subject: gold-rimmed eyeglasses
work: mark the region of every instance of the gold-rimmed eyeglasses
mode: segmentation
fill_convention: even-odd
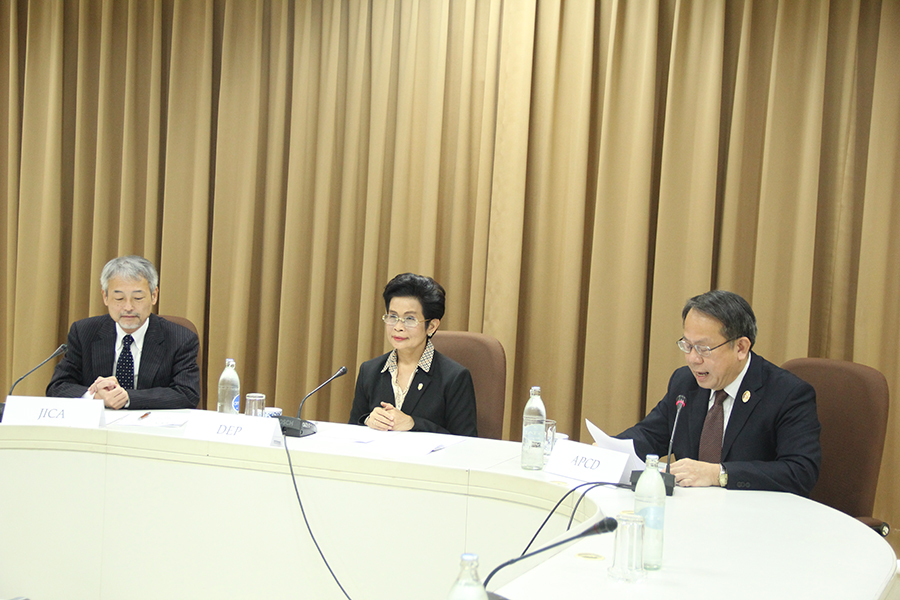
[[[677,345],[680,350],[686,354],[690,354],[691,350],[695,350],[699,356],[706,358],[710,356],[712,351],[736,339],[730,339],[716,346],[712,347],[705,345],[694,345],[682,338],[677,341]]]
[[[397,323],[402,322],[404,327],[410,329],[417,327],[421,322],[414,316],[410,315],[402,318],[398,315],[394,314],[386,314],[382,316],[383,322],[388,326],[394,327]]]

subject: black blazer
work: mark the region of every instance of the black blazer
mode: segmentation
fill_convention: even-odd
[[[475,393],[471,375],[466,368],[435,350],[429,373],[418,368],[403,404],[402,411],[414,419],[413,431],[425,431],[447,433],[477,437]],[[389,353],[365,362],[360,366],[350,420],[350,424],[363,424],[372,410],[384,402],[394,405],[395,401],[390,372],[381,373]]]
[[[814,389],[806,382],[752,352],[751,362],[734,403],[723,440],[722,459],[728,474],[728,488],[785,491],[808,496],[818,478],[821,459],[820,426],[817,415]],[[633,438],[636,452],[642,459],[648,454],[666,455],[676,409],[675,404],[678,395],[683,394],[686,398],[673,443],[673,457],[698,459],[700,436],[708,410],[709,389],[700,388],[688,367],[681,367],[672,375],[666,395],[643,421],[616,436],[624,439]]]
[[[129,409],[196,408],[200,397],[200,375],[197,361],[199,342],[196,334],[182,326],[168,321],[151,313],[143,345],[136,388],[129,391]],[[116,324],[108,314],[79,320],[72,324],[67,339],[68,349],[64,357],[57,365],[46,391],[47,396],[62,397],[81,397],[96,378],[113,376],[115,358]]]

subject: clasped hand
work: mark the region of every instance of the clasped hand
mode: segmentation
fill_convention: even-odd
[[[380,407],[374,408],[365,422],[367,426],[377,430],[386,431],[410,431],[414,425],[414,419],[389,403],[382,402]]]
[[[103,400],[106,407],[118,410],[124,407],[129,398],[128,392],[120,386],[115,376],[108,377],[98,377],[92,385],[87,390],[95,395],[93,396]]]

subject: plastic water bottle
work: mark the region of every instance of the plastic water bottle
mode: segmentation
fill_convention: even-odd
[[[226,365],[219,379],[218,388],[218,400],[217,411],[223,413],[238,414],[240,405],[240,382],[239,377],[235,369],[235,359],[227,358]]]
[[[648,454],[644,471],[639,478],[635,490],[634,513],[644,517],[643,557],[644,568],[648,570],[658,570],[662,567],[663,538],[666,494],[664,482],[659,471],[658,463],[659,459],[657,455]]]
[[[486,591],[480,580],[477,570],[478,564],[478,556],[475,554],[467,553],[461,555],[461,562],[460,573],[450,591],[448,596],[448,600],[488,600],[488,596]]]
[[[544,458],[544,449],[545,429],[542,421],[546,418],[546,411],[542,401],[540,387],[535,386],[530,389],[530,397],[524,409],[521,460],[522,469],[533,470],[539,470],[543,468]],[[534,422],[537,418],[541,421]]]

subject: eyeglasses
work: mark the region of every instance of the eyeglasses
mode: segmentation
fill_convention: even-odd
[[[694,345],[682,338],[677,341],[677,345],[680,350],[686,354],[690,354],[691,350],[696,350],[697,354],[702,357],[709,357],[712,351],[728,343],[733,341],[737,338],[727,340],[719,345],[712,347],[704,345]]]
[[[392,327],[402,321],[404,328],[411,329],[417,327],[420,322],[416,317],[411,315],[402,318],[395,314],[386,314],[382,316],[383,322],[388,326]]]

